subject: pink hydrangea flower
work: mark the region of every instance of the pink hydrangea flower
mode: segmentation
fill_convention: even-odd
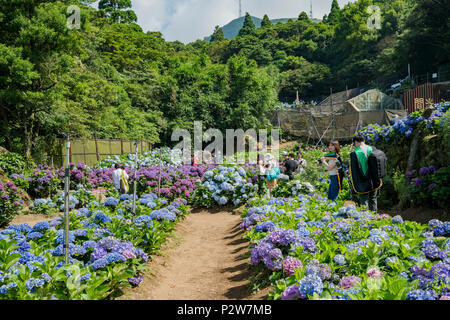
[[[371,268],[366,272],[368,273],[366,273],[368,277],[372,278],[377,279],[384,276],[384,274],[382,272],[375,268]]]
[[[354,286],[357,282],[361,282],[363,280],[359,277],[353,276],[345,276],[340,280],[339,285],[339,286],[345,289],[349,289],[354,287]]]

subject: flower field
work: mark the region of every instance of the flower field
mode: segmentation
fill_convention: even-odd
[[[64,222],[60,213],[64,211],[64,169],[41,165],[30,169],[21,159],[13,156],[2,157],[9,182],[0,183],[0,260],[0,299],[16,300],[37,299],[109,299],[124,287],[137,287],[143,280],[143,271],[180,222],[195,208],[240,208],[242,215],[241,229],[245,231],[244,239],[249,241],[248,253],[251,267],[257,274],[249,280],[254,289],[272,285],[269,300],[318,299],[347,300],[450,300],[450,222],[433,219],[427,225],[404,220],[400,217],[373,213],[345,202],[354,198],[346,178],[336,203],[326,200],[329,178],[317,161],[324,151],[304,146],[303,155],[309,165],[291,181],[279,181],[268,198],[265,178],[260,176],[255,166],[211,165],[190,166],[181,164],[175,153],[166,148],[161,149],[161,167],[159,149],[139,156],[136,177],[134,173],[135,155],[107,158],[94,167],[87,167],[84,163],[70,164],[70,186],[69,265],[64,262]],[[448,207],[449,169],[432,163],[400,175],[406,182],[409,200],[414,205]],[[425,135],[440,136],[448,104],[437,105],[430,119],[423,118],[420,112],[395,121],[388,127],[370,126],[362,132],[373,143],[407,145],[414,130],[422,130]],[[137,208],[133,216],[132,195],[120,195],[113,185],[112,174],[116,163],[125,164],[131,186],[136,180],[137,192]],[[50,218],[32,226],[25,223],[16,225],[9,223],[26,205],[20,197],[19,190],[25,190],[32,200],[29,213],[46,215]],[[351,146],[342,146],[342,158],[345,166],[351,151]],[[97,193],[106,195],[104,201]]]
[[[260,270],[275,288],[270,294],[270,299],[314,299],[379,300],[390,299],[425,300],[450,300],[450,223],[432,219],[427,226],[404,220],[399,216],[378,215],[350,206],[345,207],[332,203],[318,196],[301,195],[294,198],[273,198],[269,200],[252,199],[243,212],[243,221],[240,227],[246,230],[245,238],[251,240],[251,264]]]
[[[154,194],[146,194],[139,199],[135,215],[132,214],[132,206],[129,195],[123,195],[120,199],[108,197],[103,204],[93,201],[87,206],[70,212],[69,252],[70,256],[69,264],[65,266],[63,245],[64,229],[63,217],[57,217],[47,222],[39,222],[32,227],[27,224],[11,225],[0,232],[0,299],[16,300],[41,299],[106,299],[120,287],[125,285],[136,286],[143,280],[141,273],[144,269],[150,255],[156,252],[174,227],[177,222],[184,218],[188,211],[185,199],[177,199],[170,203],[165,199],[159,198]]]

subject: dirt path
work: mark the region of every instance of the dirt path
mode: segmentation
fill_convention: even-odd
[[[144,276],[144,280],[137,288],[127,289],[119,299],[125,300],[207,300],[248,299],[263,300],[267,295],[269,288],[252,295],[249,288],[249,279],[251,273],[249,268],[247,250],[248,242],[242,238],[243,232],[238,228],[241,221],[239,216],[226,211],[212,212],[201,211],[189,214],[186,220],[178,224],[175,234],[162,250],[162,255],[157,256],[149,263],[150,269]]]
[[[30,225],[31,227],[35,225],[37,223],[43,221],[49,221],[58,215],[46,216],[48,215],[34,214],[21,214],[16,216],[12,219],[8,225],[17,225],[26,223]],[[0,230],[1,230],[6,228],[7,226],[0,228]]]

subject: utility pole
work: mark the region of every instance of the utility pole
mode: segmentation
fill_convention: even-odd
[[[159,169],[158,186],[158,198],[160,197],[161,181],[162,162],[162,158],[161,149],[160,147],[159,154]]]
[[[134,181],[133,200],[133,215],[135,215],[136,207],[136,199],[137,181],[137,169],[138,161],[137,163],[138,155],[138,148],[139,142],[137,139],[134,143],[135,147],[135,156],[134,175]]]
[[[313,9],[312,0],[310,0],[310,18],[312,21],[313,17]]]
[[[64,218],[65,222],[64,235],[64,244],[65,260],[65,264],[69,264],[69,225],[70,221],[69,216],[69,205],[70,175],[70,138],[71,132],[65,132],[61,133],[66,137],[66,152],[65,175],[65,181],[64,204]]]

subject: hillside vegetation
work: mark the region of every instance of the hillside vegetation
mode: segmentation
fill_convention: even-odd
[[[166,42],[160,32],[142,32],[130,7],[108,7],[108,0],[100,11],[89,6],[92,1],[11,0],[1,1],[0,14],[0,144],[11,151],[34,157],[38,161],[45,161],[45,149],[51,139],[61,136],[61,132],[70,130],[79,138],[120,138],[133,139],[142,137],[156,144],[170,145],[172,129],[181,127],[191,129],[195,120],[202,120],[204,128],[268,128],[269,122],[264,115],[280,101],[294,101],[296,89],[302,99],[325,96],[331,87],[336,91],[372,81],[380,77],[394,74],[405,75],[408,62],[415,73],[446,69],[449,64],[449,2],[442,0],[359,0],[340,9],[335,2],[329,15],[318,23],[312,23],[304,12],[297,19],[283,24],[273,24],[265,17],[263,27],[258,29],[247,19],[237,37],[229,41],[221,36],[218,28],[212,42],[201,40],[185,45],[180,42]],[[366,10],[372,3],[381,7],[383,17],[380,31],[369,29],[366,22],[370,15]],[[69,29],[66,24],[68,6],[75,4],[81,8],[81,29]]]

